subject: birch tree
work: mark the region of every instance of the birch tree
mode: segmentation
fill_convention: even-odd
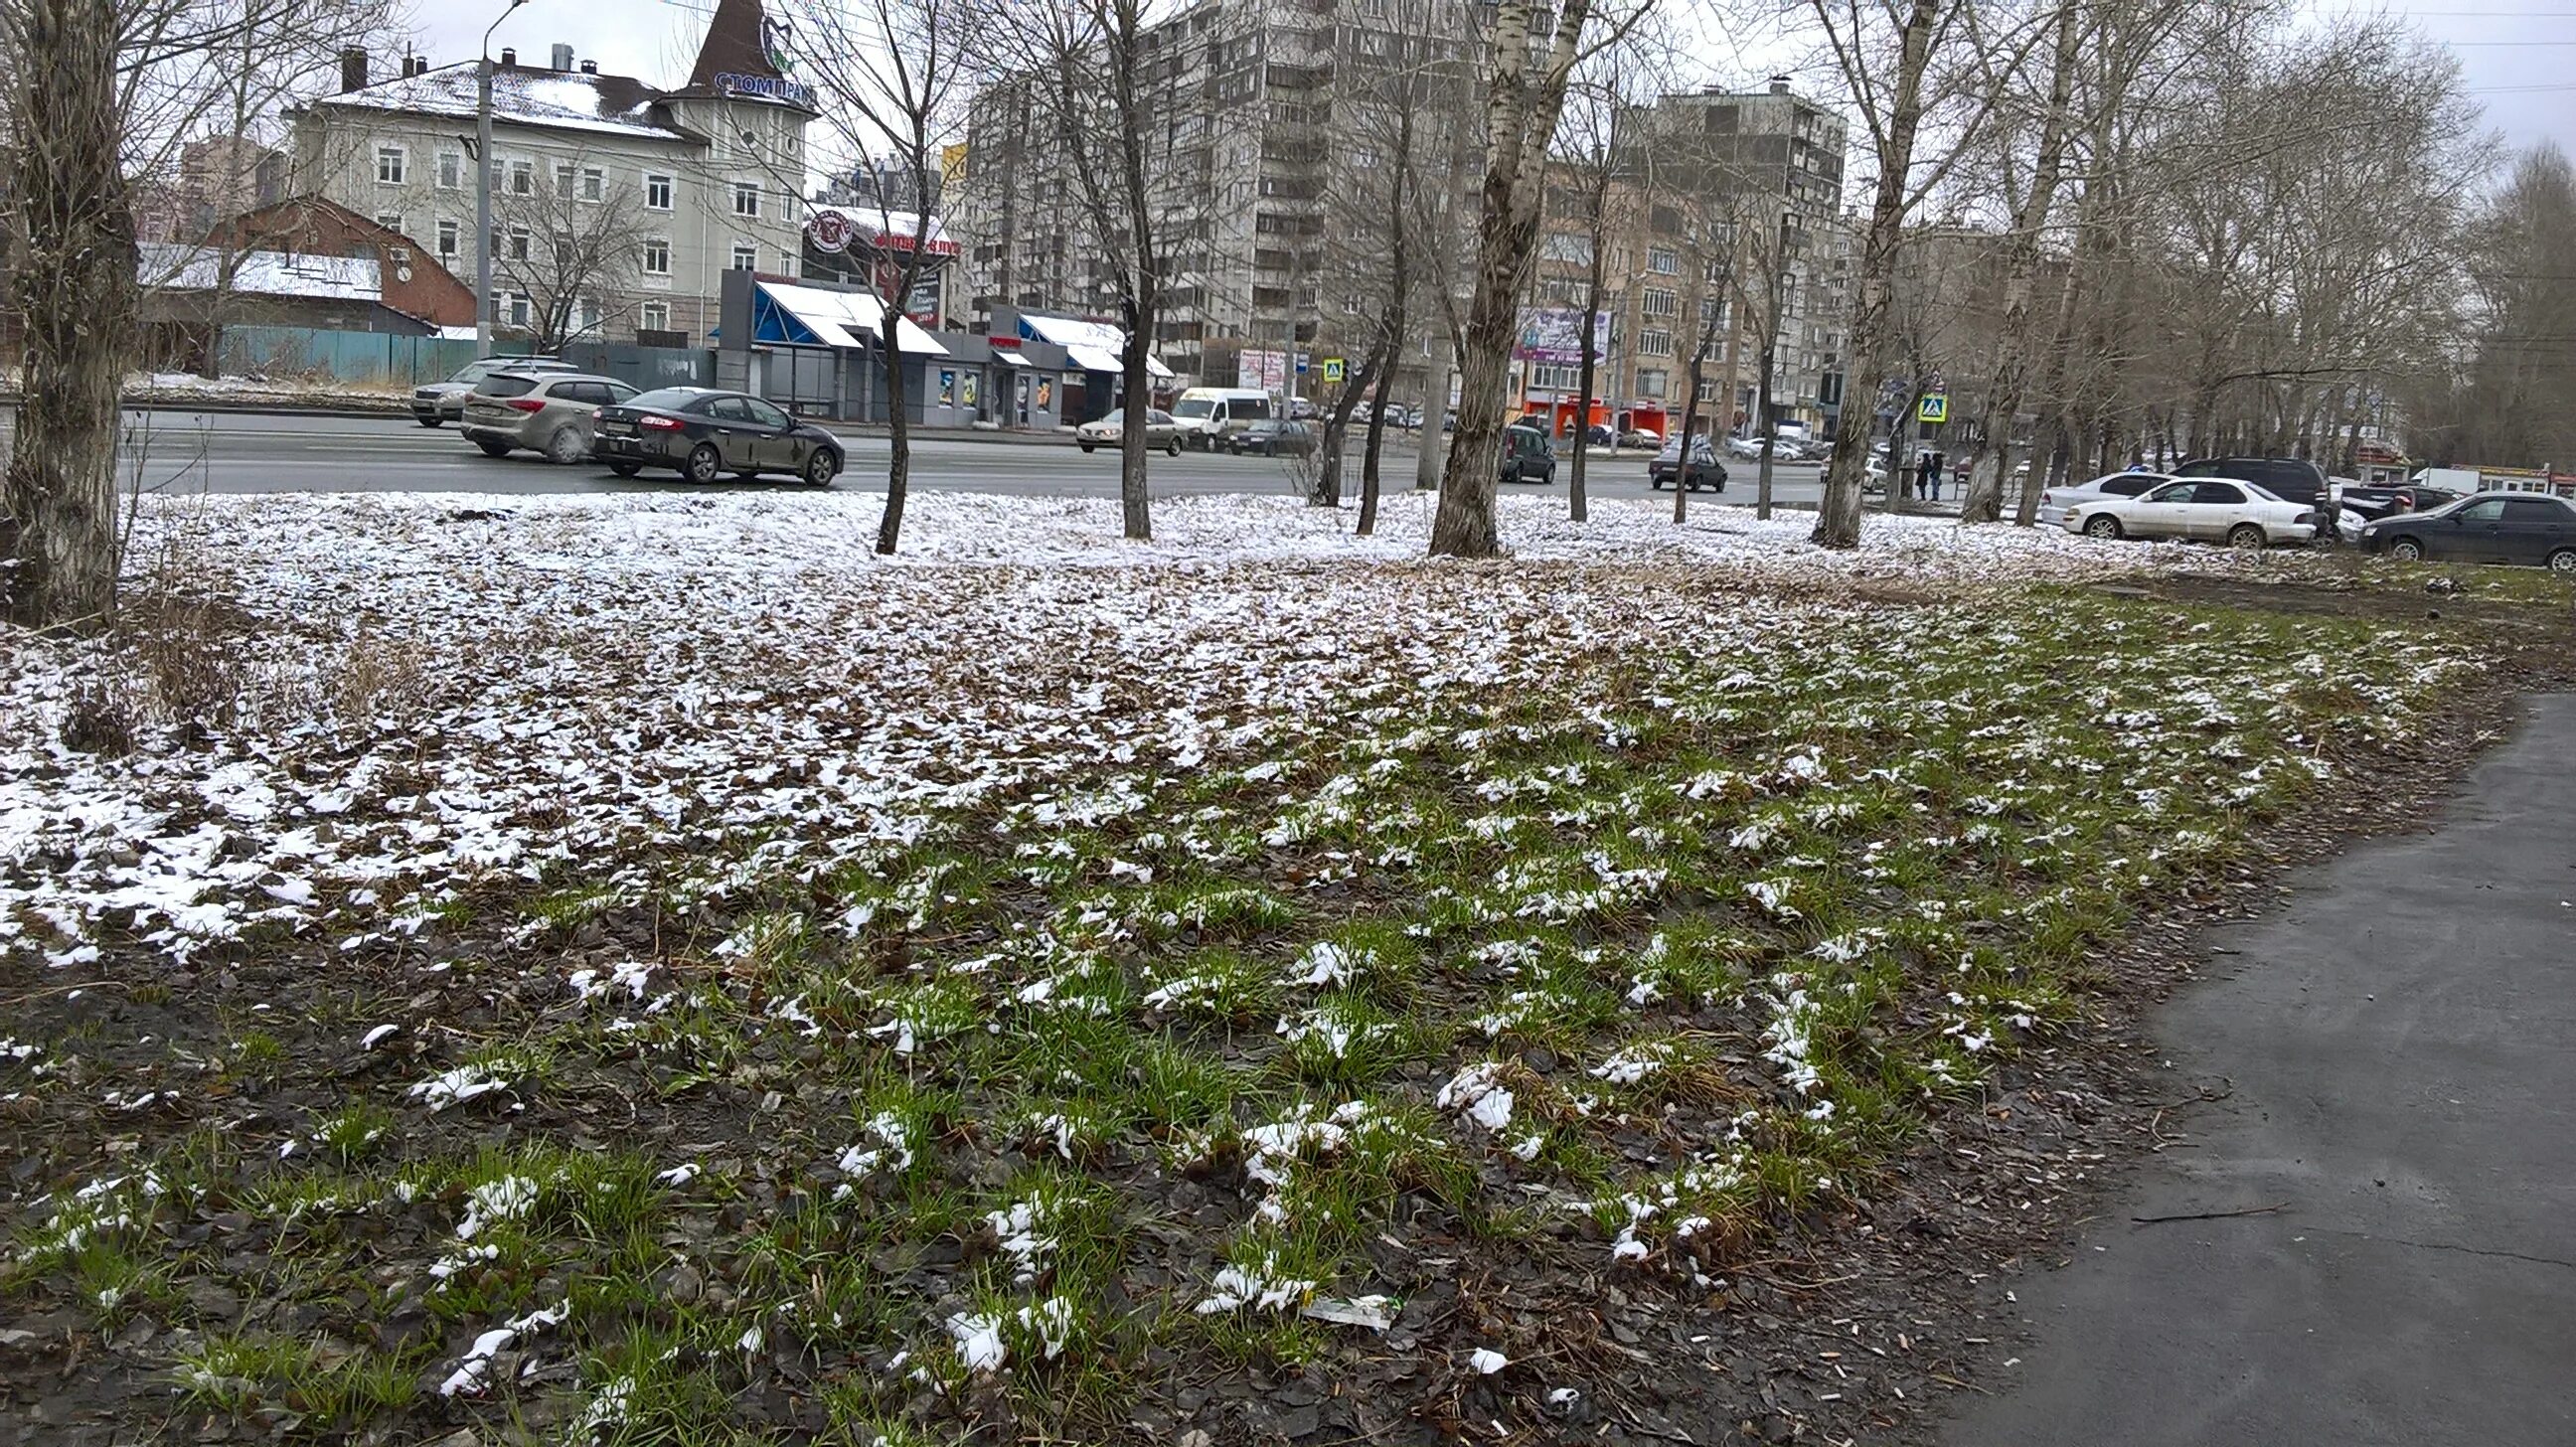
[[[1556,134],[1573,70],[1587,52],[1633,28],[1643,11],[1601,19],[1602,35],[1587,37],[1597,18],[1594,0],[1567,0],[1561,10],[1547,11],[1528,0],[1499,0],[1487,25],[1483,112],[1484,147],[1473,277],[1460,330],[1460,397],[1456,433],[1444,469],[1431,543],[1434,555],[1487,558],[1499,553],[1494,508],[1508,367],[1520,296],[1535,249],[1549,146]]]

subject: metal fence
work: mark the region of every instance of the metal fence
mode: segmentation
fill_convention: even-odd
[[[372,388],[407,388],[447,378],[480,355],[473,341],[380,333],[273,326],[226,326],[221,339],[221,370],[225,376],[256,376],[272,380],[327,381]],[[707,350],[587,342],[568,345],[561,355],[572,364],[643,387],[714,384],[713,355]],[[496,353],[514,350],[507,344],[495,344]]]

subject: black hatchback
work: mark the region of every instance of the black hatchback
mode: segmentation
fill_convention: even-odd
[[[674,468],[692,483],[715,483],[727,475],[747,479],[765,473],[793,474],[812,486],[829,486],[846,459],[841,441],[826,429],[797,420],[768,400],[743,393],[677,386],[644,393],[621,404],[601,408],[597,414],[593,454],[619,476],[632,477],[648,466]]]

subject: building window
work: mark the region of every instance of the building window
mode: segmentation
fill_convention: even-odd
[[[531,234],[528,228],[512,228],[508,234],[508,255],[512,260],[523,261],[529,259],[530,253]]]
[[[791,277],[801,276],[801,252],[797,247],[781,248],[779,255],[779,274]]]
[[[581,174],[580,199],[586,202],[599,203],[604,197],[605,180],[602,168],[586,167]]]
[[[1641,306],[1645,315],[1652,317],[1667,317],[1675,315],[1678,309],[1677,295],[1672,289],[1648,287],[1641,290]]]
[[[569,201],[573,198],[575,170],[571,165],[557,164],[553,170],[556,196],[560,199]]]
[[[1673,355],[1673,343],[1670,331],[1646,330],[1640,332],[1636,343],[1639,355],[1653,357],[1668,357]]]
[[[508,162],[509,190],[511,194],[524,196],[533,194],[534,167],[532,162],[524,160]]]
[[[1648,270],[1656,274],[1663,275],[1678,274],[1678,255],[1669,248],[1650,248]]]
[[[668,211],[673,208],[674,179],[669,175],[647,173],[644,178],[645,204],[648,209]]]
[[[1702,297],[1698,309],[1699,321],[1703,327],[1713,326],[1722,327],[1727,323],[1726,304],[1723,299],[1715,297]]]
[[[439,152],[437,160],[436,184],[439,189],[455,190],[460,188],[463,156],[459,152],[448,150]]]
[[[1572,364],[1553,364],[1535,363],[1531,368],[1530,386],[1534,390],[1564,392],[1572,392],[1579,384],[1579,366]]]
[[[377,225],[389,231],[399,234],[405,233],[404,218],[401,213],[378,213],[374,218]]]
[[[760,215],[760,190],[757,182],[736,181],[733,185],[733,215],[755,218]]]
[[[459,223],[453,220],[440,220],[436,226],[436,253],[443,262],[452,261],[459,253]]]
[[[1636,374],[1636,390],[1639,397],[1660,399],[1666,395],[1667,372],[1663,369],[1641,369]]]
[[[669,240],[659,237],[649,237],[643,241],[641,263],[643,272],[648,275],[667,276],[671,273],[671,256]]]
[[[667,303],[653,302],[643,304],[639,310],[639,328],[648,331],[669,331],[670,311]]]
[[[382,184],[400,185],[405,183],[407,174],[407,154],[405,148],[398,146],[378,146],[375,152],[377,181]]]
[[[493,304],[496,319],[510,326],[522,328],[528,326],[533,309],[532,300],[527,294],[515,292],[496,294]]]
[[[571,332],[576,335],[585,334],[597,329],[601,323],[598,305],[595,300],[588,298],[577,298],[573,305],[571,319]]]
[[[730,261],[731,270],[757,270],[757,247],[751,242],[737,242],[732,245]]]
[[[1551,233],[1543,244],[1543,258],[1550,261],[1589,265],[1592,257],[1592,239],[1586,235],[1571,233]]]

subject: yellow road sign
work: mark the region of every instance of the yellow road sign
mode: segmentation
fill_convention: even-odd
[[[1324,381],[1330,383],[1338,383],[1344,380],[1345,370],[1344,359],[1336,357],[1322,359],[1322,376]]]
[[[1948,400],[1946,393],[1932,393],[1922,396],[1918,408],[1919,421],[1930,424],[1946,423]]]

